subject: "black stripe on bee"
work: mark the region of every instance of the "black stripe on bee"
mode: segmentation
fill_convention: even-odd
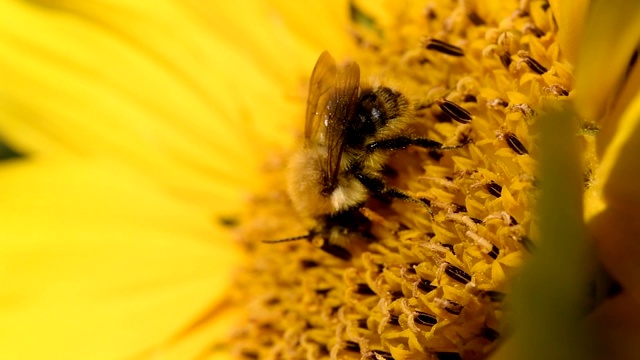
[[[471,275],[470,275],[463,270],[453,265],[449,264],[447,264],[444,271],[445,273],[446,274],[454,280],[466,285],[468,283],[472,280],[472,279]]]
[[[416,316],[414,316],[414,321],[419,324],[427,326],[433,326],[437,324],[437,320],[436,317],[430,314],[418,311],[416,311]]]
[[[527,149],[517,137],[513,133],[509,132],[504,135],[504,138],[508,146],[515,152],[519,155],[523,155],[528,154],[528,150]]]
[[[443,113],[447,115],[454,120],[460,123],[466,124],[472,121],[472,117],[471,113],[459,105],[449,100],[444,99],[444,100],[438,102],[439,106]]]
[[[430,38],[425,41],[425,48],[429,50],[433,50],[442,53],[453,56],[460,57],[464,56],[464,52],[461,48],[456,46],[434,38]]]
[[[498,198],[501,197],[502,186],[493,181],[490,181],[485,187],[490,194]]]
[[[531,70],[540,75],[544,74],[548,71],[545,67],[536,60],[527,55],[522,56],[522,57],[524,61],[529,67]]]

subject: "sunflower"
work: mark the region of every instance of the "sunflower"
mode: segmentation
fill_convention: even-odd
[[[538,356],[544,348],[551,357],[590,355],[586,342],[593,334],[583,330],[582,296],[590,275],[587,236],[595,240],[599,260],[624,291],[598,305],[588,318],[612,356],[632,355],[639,322],[632,315],[639,298],[634,244],[636,199],[634,154],[638,67],[632,65],[639,36],[636,5],[572,2],[479,3],[466,1],[372,5],[364,2],[309,4],[244,2],[230,7],[212,2],[155,0],[152,4],[117,1],[10,1],[0,4],[3,81],[0,132],[22,157],[1,162],[4,222],[2,228],[2,358],[199,358],[239,356],[249,358],[350,358],[483,357],[499,347],[496,357]],[[321,50],[328,49],[339,59],[351,58],[360,64],[364,77],[399,89],[415,103],[416,132],[445,144],[466,143],[451,152],[410,148],[390,158],[391,183],[430,203],[427,208],[400,201],[367,203],[362,209],[374,240],[344,245],[355,256],[348,263],[306,243],[260,244],[260,240],[296,235],[308,230],[313,219],[299,219],[287,197],[283,181],[286,160],[297,146],[310,69]],[[508,286],[524,260],[531,258],[513,289]],[[600,73],[611,74],[600,87]]]

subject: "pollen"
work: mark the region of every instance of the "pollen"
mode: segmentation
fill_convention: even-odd
[[[412,107],[412,134],[442,143],[444,149],[426,149],[415,145],[393,152],[383,173],[385,182],[420,201],[371,197],[358,210],[367,224],[358,236],[333,234],[330,239],[312,235],[314,220],[299,216],[286,193],[286,165],[272,167],[264,174],[272,190],[252,196],[236,231],[249,259],[239,271],[232,299],[246,308],[246,318],[239,323],[230,344],[239,359],[483,359],[499,346],[501,336],[508,331],[503,303],[509,301],[509,280],[534,249],[537,238],[534,210],[539,193],[535,117],[543,101],[568,101],[572,94],[571,65],[564,59],[557,43],[557,28],[547,1],[481,2],[434,0],[427,6],[407,6],[404,10],[388,9],[397,19],[382,24],[352,4],[352,25],[344,37],[353,37],[353,60],[360,64],[363,80],[372,78],[406,96]],[[353,255],[346,260],[322,250],[323,246],[339,246]],[[295,237],[309,233],[307,241],[264,244],[261,240]],[[283,165],[291,153],[279,155]],[[303,125],[303,118],[291,120],[292,124]]]

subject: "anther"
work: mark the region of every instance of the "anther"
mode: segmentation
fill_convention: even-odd
[[[454,248],[453,244],[439,244],[448,250],[452,253],[455,254]]]
[[[490,194],[498,198],[501,197],[502,186],[493,181],[490,181],[485,187]]]
[[[471,23],[475,26],[480,26],[485,24],[485,22],[477,13],[473,11],[469,11],[468,13],[467,11],[467,17]]]
[[[437,102],[442,112],[454,120],[460,123],[465,124],[471,122],[472,118],[471,113],[459,105],[451,101],[446,99],[442,99]]]
[[[512,62],[511,56],[508,52],[504,52],[499,55],[499,58],[504,67],[508,69],[510,65]]]
[[[518,52],[518,56],[526,63],[531,70],[540,75],[545,74],[548,70],[544,66],[534,59],[529,56],[527,52],[523,51],[519,51],[521,52]]]
[[[487,239],[471,231],[467,231],[466,234],[469,237],[474,240],[475,243],[489,256],[495,260],[498,256],[500,251],[499,248],[494,245]]]
[[[562,86],[558,84],[553,84],[549,86],[544,88],[543,89],[556,96],[567,96],[569,95],[569,91],[565,88]]]
[[[425,48],[429,50],[433,50],[449,55],[459,57],[464,56],[464,51],[460,48],[451,44],[445,42],[434,38],[429,38],[425,40]]]
[[[498,247],[494,245],[492,245],[492,247],[491,251],[487,253],[491,258],[495,260],[499,255],[500,251]]]
[[[509,132],[508,132],[504,134],[504,138],[508,146],[515,152],[519,155],[523,155],[528,154],[528,150],[527,149],[517,137],[513,133]]]
[[[451,278],[456,281],[466,285],[468,283],[472,280],[472,279],[471,275],[470,275],[461,269],[451,264],[447,263],[445,263],[445,267],[444,272]]]
[[[423,291],[428,293],[429,292],[436,289],[437,287],[433,285],[431,285],[431,282],[425,279],[421,279],[418,283],[417,286],[419,289]]]
[[[533,24],[534,23],[528,23],[530,24],[526,24],[523,28],[523,33],[530,33],[534,35],[535,37],[540,38],[544,36],[545,32]]]
[[[437,320],[436,317],[430,314],[418,311],[415,312],[414,320],[416,323],[427,326],[433,326],[437,324]]]
[[[435,298],[434,303],[445,310],[451,314],[456,315],[460,315],[461,312],[463,308],[463,306],[457,303],[452,301],[439,298]]]

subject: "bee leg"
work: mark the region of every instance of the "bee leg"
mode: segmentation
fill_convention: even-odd
[[[433,213],[430,207],[430,204],[428,200],[422,200],[413,197],[399,189],[387,186],[383,180],[377,177],[366,174],[362,172],[355,172],[354,175],[374,196],[392,198],[415,203],[425,207],[433,219]]]
[[[347,261],[351,260],[352,256],[352,254],[345,248],[341,246],[334,244],[332,244],[325,240],[321,246],[320,245],[320,249],[328,253],[329,254],[341,259]]]
[[[377,141],[367,144],[365,149],[370,153],[379,150],[396,150],[403,149],[411,145],[422,147],[427,149],[440,150],[450,150],[460,148],[468,144],[469,140],[461,144],[452,146],[443,146],[443,144],[434,140],[426,138],[418,138],[402,136],[393,138]]]

